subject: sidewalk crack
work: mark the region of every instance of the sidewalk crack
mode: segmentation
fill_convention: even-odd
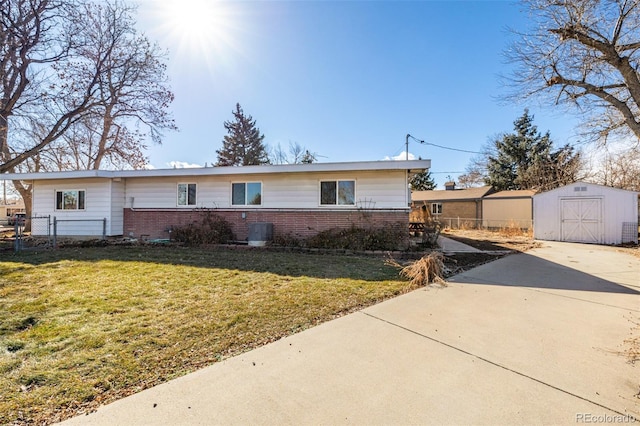
[[[359,311],[363,314],[371,318],[388,324],[436,343],[442,345],[489,364],[504,370],[533,381],[563,393],[600,407],[622,416],[627,416],[634,420],[635,422],[640,421],[640,419],[629,413],[624,413],[587,398],[581,396],[531,376],[495,362],[445,342],[421,333],[406,327],[398,324],[363,311]]]

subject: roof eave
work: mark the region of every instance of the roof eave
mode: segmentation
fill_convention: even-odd
[[[169,169],[133,170],[122,170],[118,171],[104,170],[69,171],[57,172],[25,173],[4,173],[1,178],[7,180],[21,180],[26,181],[37,180],[70,179],[102,178],[106,179],[121,178],[188,176],[213,176],[288,173],[328,172],[359,171],[404,170],[412,172],[428,170],[431,165],[431,160],[410,160],[408,161],[379,161],[357,162],[299,164],[276,165],[212,167]]]

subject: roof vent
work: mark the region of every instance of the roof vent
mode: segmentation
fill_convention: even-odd
[[[445,182],[445,190],[455,190],[455,185],[456,185],[454,181],[448,181],[450,182]]]

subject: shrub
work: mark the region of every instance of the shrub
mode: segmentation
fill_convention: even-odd
[[[172,236],[176,241],[184,243],[188,245],[215,244],[219,244],[234,240],[234,235],[232,229],[231,224],[223,218],[209,212],[204,212],[201,221],[188,224],[184,226],[172,228]]]
[[[284,247],[303,247],[305,244],[305,240],[297,238],[290,233],[286,234],[278,234],[273,237],[273,245]]]
[[[369,250],[394,250],[407,248],[408,244],[408,230],[406,224],[398,222],[399,223],[389,225],[379,228],[362,228],[354,226],[346,229],[336,228],[320,232],[306,241],[307,246],[314,248],[343,249],[360,251]]]
[[[421,246],[429,248],[434,248],[438,247],[438,239],[440,235],[441,231],[441,224],[436,221],[429,221],[425,223],[424,230],[422,236]]]

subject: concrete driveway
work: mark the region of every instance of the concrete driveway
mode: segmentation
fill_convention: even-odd
[[[118,424],[528,424],[631,423],[640,417],[640,366],[629,364],[621,352],[634,324],[640,320],[640,260],[609,247],[545,242],[542,248],[504,258],[454,277],[447,287],[421,289],[311,329],[98,409],[96,413],[71,419],[67,424],[113,425]]]

